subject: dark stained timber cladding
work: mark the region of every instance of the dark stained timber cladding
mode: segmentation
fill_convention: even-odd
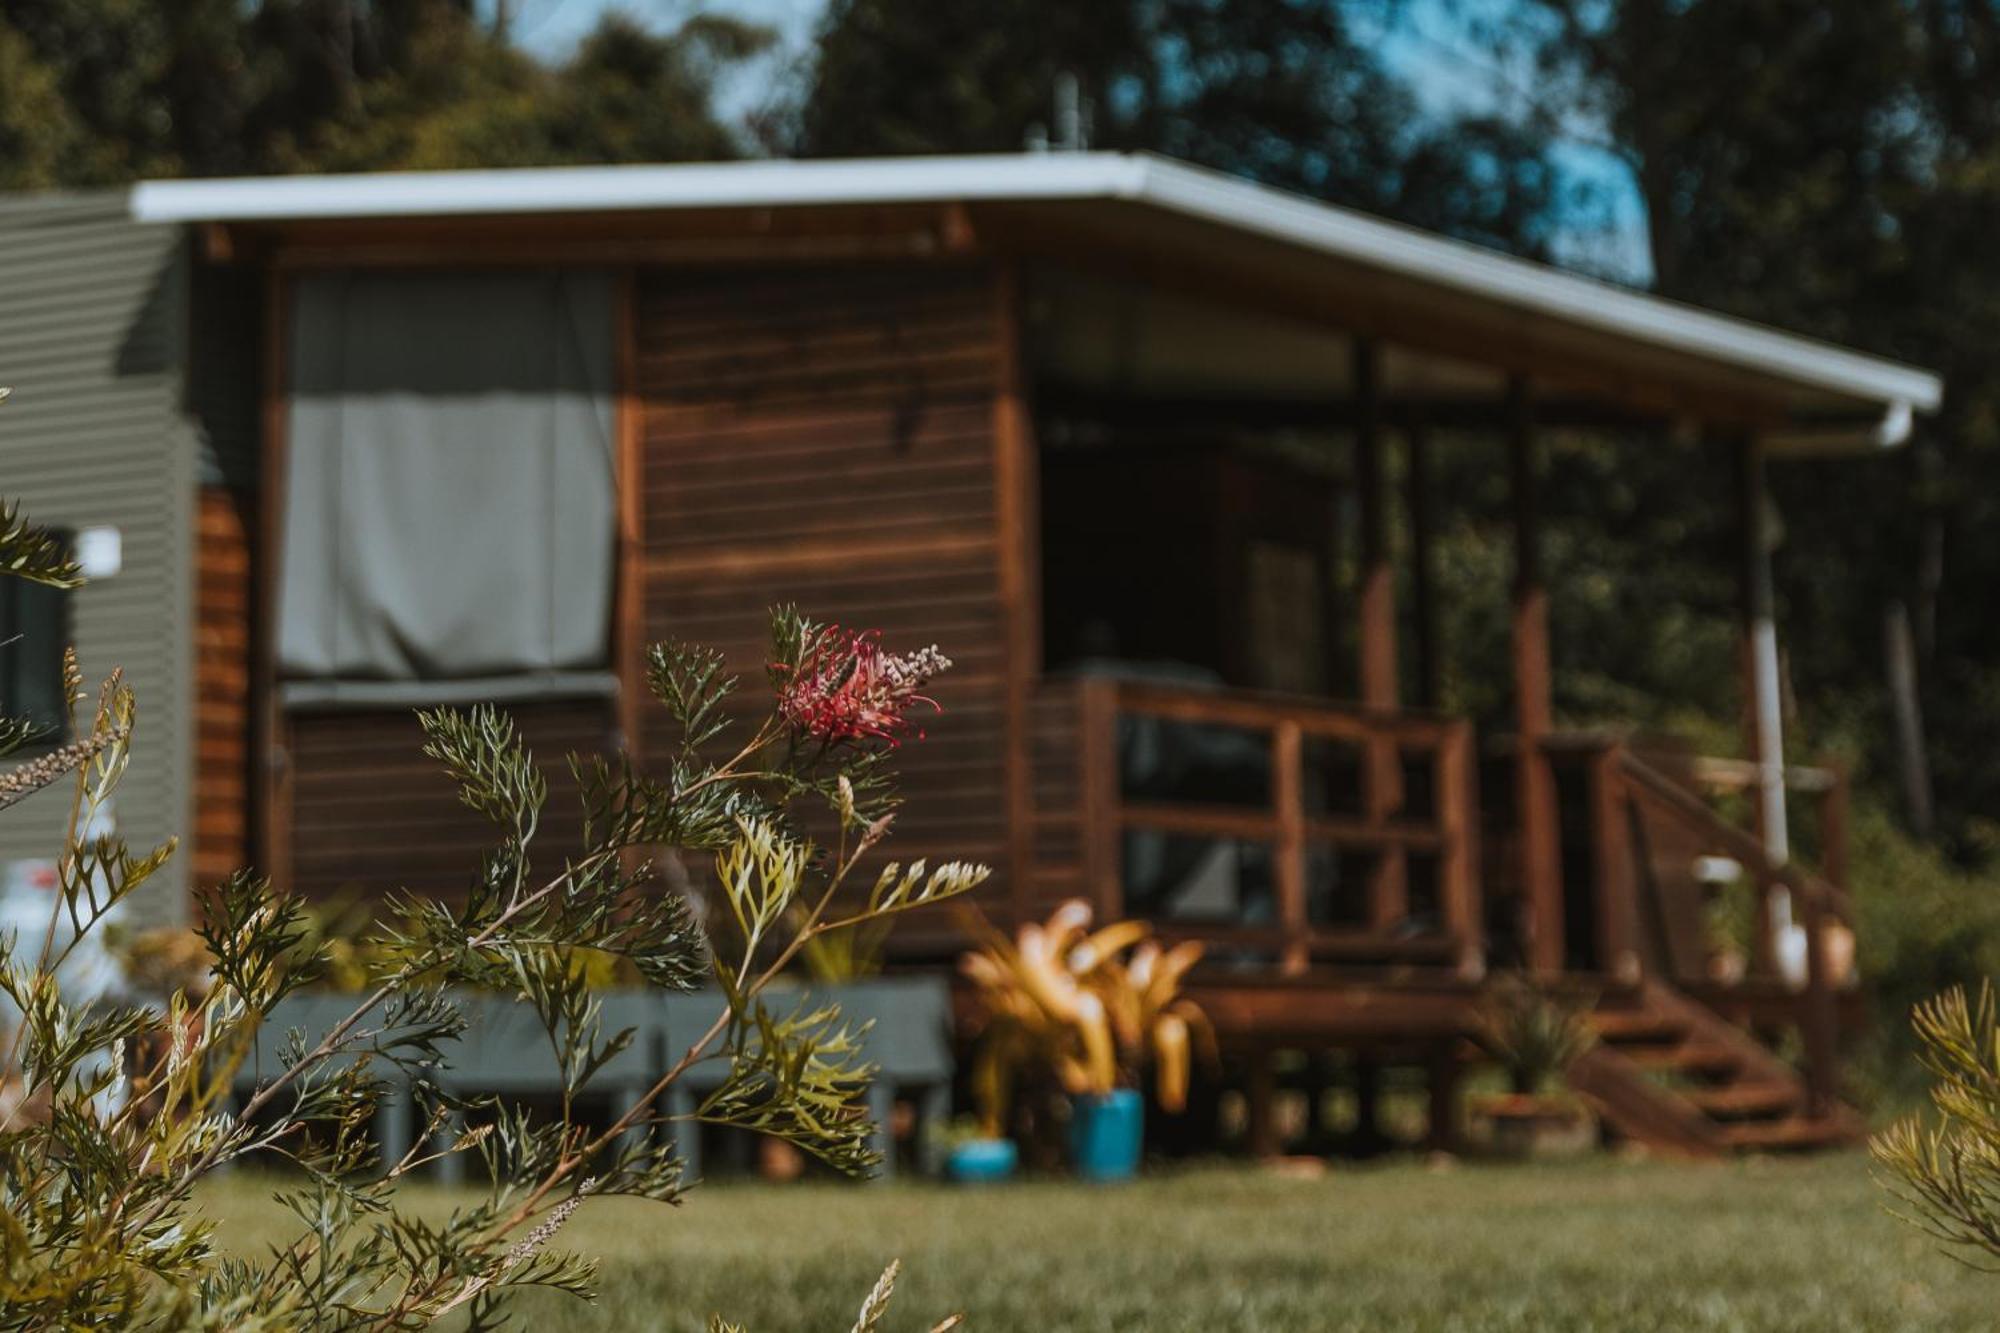
[[[938,643],[959,664],[933,690],[943,712],[923,721],[926,738],[903,748],[906,806],[882,859],[1004,858],[1007,839],[1003,756],[1005,631],[997,565],[994,406],[999,371],[995,291],[990,271],[965,267],[899,265],[650,273],[641,281],[637,358],[644,415],[646,635],[715,644],[745,679],[744,721],[766,704],[766,608],[791,601],[816,618],[880,631],[893,648]],[[643,741],[654,754],[668,742],[663,713],[649,704]],[[944,925],[925,921],[898,938],[916,945]]]
[[[400,888],[452,896],[464,890],[495,840],[493,828],[459,802],[455,786],[438,764],[422,753],[423,736],[412,709],[300,713],[291,719],[291,749],[294,765],[294,880],[299,891],[312,898],[375,898]],[[534,865],[552,874],[581,849],[581,813],[567,755],[602,753],[610,742],[613,724],[610,707],[600,699],[506,705],[523,740],[548,778],[549,798],[532,851]]]
[[[224,486],[203,486],[198,501],[196,567],[195,682],[194,714],[196,741],[193,871],[197,885],[214,885],[248,863],[249,782],[251,595],[249,529],[244,498]]]

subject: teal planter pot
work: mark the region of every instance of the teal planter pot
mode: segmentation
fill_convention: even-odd
[[[977,1139],[960,1143],[951,1150],[946,1163],[946,1170],[952,1180],[962,1183],[972,1184],[1001,1182],[1012,1177],[1018,1165],[1018,1148],[1011,1139]]]
[[[1070,1132],[1073,1167],[1080,1178],[1100,1182],[1128,1181],[1137,1174],[1143,1147],[1144,1111],[1142,1098],[1136,1090],[1120,1088],[1102,1096],[1075,1097]]]

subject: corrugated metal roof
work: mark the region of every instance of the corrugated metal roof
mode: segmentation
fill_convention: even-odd
[[[142,183],[132,195],[135,218],[171,222],[519,214],[962,201],[1124,202],[1377,269],[1444,292],[1455,292],[1584,330],[1882,407],[1887,429],[1940,405],[1943,382],[1930,372],[1565,272],[1156,156],[1140,154],[1079,153],[434,172]]]

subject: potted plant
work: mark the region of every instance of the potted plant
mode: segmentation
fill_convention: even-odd
[[[1173,1113],[1185,1106],[1192,1045],[1197,1035],[1213,1044],[1201,1010],[1180,994],[1181,981],[1203,952],[1198,942],[1162,949],[1143,922],[1121,921],[1093,930],[1093,911],[1085,901],[1073,900],[1058,907],[1046,923],[1024,923],[1013,940],[982,926],[983,945],[961,958],[961,969],[979,996],[985,1019],[972,1079],[987,1143],[1002,1137],[1017,1083],[1036,1072],[1051,1076],[1068,1099],[1070,1160],[1078,1175],[1090,1180],[1122,1180],[1136,1173],[1143,1144],[1144,1113],[1138,1084],[1145,1065],[1153,1068],[1159,1105]]]
[[[962,1184],[989,1184],[1011,1179],[1018,1169],[1019,1151],[1013,1140],[991,1129],[982,1114],[955,1117],[939,1131],[943,1171],[947,1178]]]
[[[1480,1016],[1480,1041],[1508,1072],[1510,1092],[1481,1099],[1475,1106],[1489,1128],[1489,1142],[1496,1155],[1520,1159],[1542,1156],[1588,1141],[1589,1113],[1582,1103],[1559,1087],[1566,1070],[1596,1042],[1587,1017],[1591,1005],[1575,997],[1556,994],[1518,975],[1500,977],[1488,991]]]

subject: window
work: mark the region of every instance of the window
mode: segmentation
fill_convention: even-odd
[[[63,657],[71,638],[71,591],[16,578],[0,579],[0,716],[32,722],[44,736],[59,737],[68,730],[63,690]]]
[[[336,702],[403,703],[573,693],[606,681],[615,544],[612,408],[612,286],[602,273],[383,273],[306,274],[294,289],[279,654],[287,701],[304,707]]]

